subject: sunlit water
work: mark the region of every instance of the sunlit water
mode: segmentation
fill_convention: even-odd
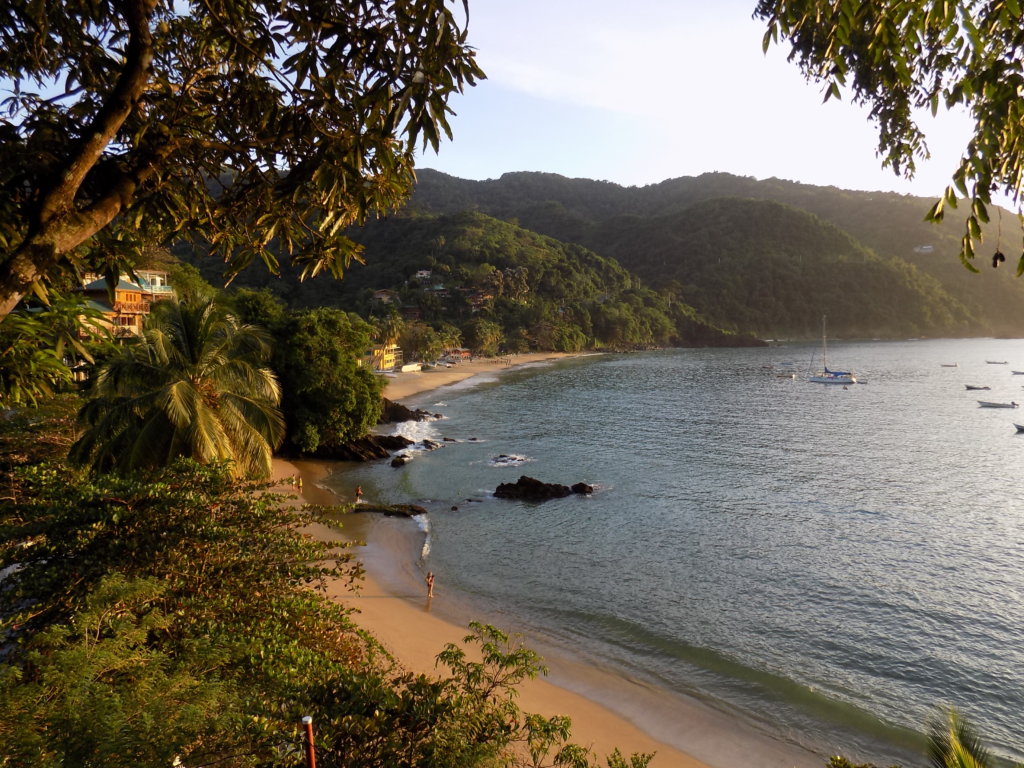
[[[1024,342],[997,340],[833,344],[829,358],[868,382],[843,389],[778,376],[790,361],[806,372],[815,350],[811,345],[738,350],[686,350],[581,358],[505,373],[500,379],[441,389],[410,402],[445,415],[440,422],[403,426],[403,433],[456,439],[397,470],[380,463],[345,477],[384,501],[418,501],[430,510],[429,520],[408,526],[411,563],[439,574],[437,582],[483,612],[540,632],[553,645],[755,722],[764,731],[824,755],[842,751],[861,760],[915,762],[916,735],[939,704],[955,704],[972,719],[998,755],[1024,759],[1024,506],[1021,497],[1024,438],[1014,431],[1024,411],[979,408],[977,400],[1024,401]],[[597,487],[594,495],[529,504],[491,498],[495,486],[523,474],[568,485],[581,480]],[[991,386],[988,392],[966,392],[965,384]]]

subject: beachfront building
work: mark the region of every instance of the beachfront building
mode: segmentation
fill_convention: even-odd
[[[445,350],[442,358],[449,362],[458,362],[472,359],[472,352],[468,348],[450,348]]]
[[[393,371],[403,364],[403,354],[401,349],[395,344],[380,344],[373,347],[368,355],[364,357],[363,362],[375,372],[388,372]]]

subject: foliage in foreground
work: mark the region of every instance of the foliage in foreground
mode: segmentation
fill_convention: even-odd
[[[480,654],[450,646],[440,655],[449,675],[439,678],[411,675],[395,667],[339,604],[324,596],[327,583],[358,577],[358,569],[339,542],[317,542],[299,528],[319,515],[291,507],[264,485],[234,481],[224,468],[181,462],[148,478],[70,476],[64,468],[39,466],[20,470],[10,496],[0,501],[0,642],[4,648],[0,668],[0,766],[161,766],[299,766],[302,762],[297,721],[308,713],[317,725],[318,755],[322,766],[414,766],[446,768],[498,765],[596,767],[589,751],[568,743],[569,720],[524,714],[514,702],[516,684],[543,671],[537,656],[492,627],[474,624],[467,642],[480,645]],[[643,768],[651,756],[612,754],[606,761],[611,768]]]
[[[946,206],[956,207],[958,194],[969,201],[960,253],[964,265],[974,271],[975,243],[981,240],[993,192],[1005,193],[1019,206],[1024,178],[1024,126],[1020,86],[1024,73],[1024,39],[1021,35],[1021,8],[1016,0],[959,3],[898,0],[863,2],[859,0],[759,0],[754,14],[768,24],[763,47],[783,42],[791,46],[789,57],[808,78],[822,84],[826,100],[849,90],[855,103],[865,104],[879,131],[878,153],[884,165],[912,177],[916,159],[929,157],[920,121],[925,111],[966,109],[975,124],[949,187],[927,215],[930,220],[941,221]],[[1017,264],[1018,275],[1024,273],[1024,253]]]
[[[163,466],[182,456],[206,463],[231,459],[234,472],[242,476],[268,477],[272,454],[284,438],[284,422],[278,407],[281,395],[275,375],[263,364],[271,350],[261,330],[241,323],[219,307],[212,298],[159,302],[146,320],[141,338],[132,342],[98,371],[89,399],[80,412],[79,422],[84,431],[69,453],[72,462],[100,471],[129,471]]]
[[[282,251],[299,263],[305,274],[340,273],[359,250],[343,230],[402,203],[413,180],[414,151],[419,143],[437,148],[443,135],[450,135],[448,98],[482,77],[465,30],[446,0],[320,0],[183,2],[140,0],[106,3],[70,0],[59,3],[8,4],[0,19],[0,74],[8,94],[0,124],[0,316],[5,316],[24,294],[71,271],[97,270],[115,278],[122,269],[136,263],[145,246],[183,235],[204,242],[236,268],[258,258],[275,270]]]

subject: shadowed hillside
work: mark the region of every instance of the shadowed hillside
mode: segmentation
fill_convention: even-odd
[[[844,311],[832,329],[839,335],[905,336],[912,335],[1024,335],[1024,284],[1008,269],[993,270],[979,259],[980,274],[971,274],[959,264],[960,216],[954,211],[942,226],[922,221],[933,200],[881,192],[857,192],[770,179],[764,181],[718,173],[670,180],[640,188],[542,173],[511,173],[496,180],[466,181],[425,169],[420,172],[413,207],[438,213],[475,209],[565,241],[582,243],[598,253],[617,259],[660,290],[665,279],[675,279],[687,287],[683,299],[708,312],[713,306],[730,307],[729,327],[744,327],[747,322],[782,333],[802,333],[806,325],[802,315],[817,297],[836,292],[855,295],[862,312]],[[801,247],[785,244],[785,226],[771,227],[769,212],[753,212],[757,200],[780,203],[809,213],[845,232],[860,250],[871,250],[879,258],[844,261],[842,272],[816,269],[815,237],[800,234]],[[723,255],[741,252],[762,254],[757,266],[758,282],[771,285],[774,302],[761,301],[761,311],[749,306],[737,282],[709,269],[696,269],[697,263],[713,264]],[[1012,253],[1011,240],[1019,240],[1015,216],[997,213],[980,254],[987,254],[998,246]],[[696,219],[710,211],[697,205],[721,198],[732,198],[734,202],[715,211],[714,226],[701,227],[692,222],[683,231],[699,238],[679,247],[670,245],[680,235],[679,218]],[[651,272],[652,259],[666,260],[670,251],[685,262],[691,274]],[[895,292],[879,270],[892,269],[903,288]],[[886,302],[921,301],[919,307],[884,310]],[[764,247],[754,247],[760,235],[746,219],[764,229]],[[736,268],[751,269],[754,264],[739,260]],[[711,316],[722,322],[725,314],[716,311]],[[749,211],[744,211],[740,199],[748,199]],[[798,229],[814,228],[805,221]],[[764,307],[775,302],[774,313]],[[642,252],[651,247],[657,255]]]

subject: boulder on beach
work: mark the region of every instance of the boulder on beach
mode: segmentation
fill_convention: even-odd
[[[410,461],[410,457],[406,455],[399,455],[391,459],[390,465],[395,468],[402,467]]]
[[[570,487],[562,484],[544,482],[524,475],[515,483],[501,483],[494,492],[495,497],[502,498],[538,501],[569,496],[574,492]]]

